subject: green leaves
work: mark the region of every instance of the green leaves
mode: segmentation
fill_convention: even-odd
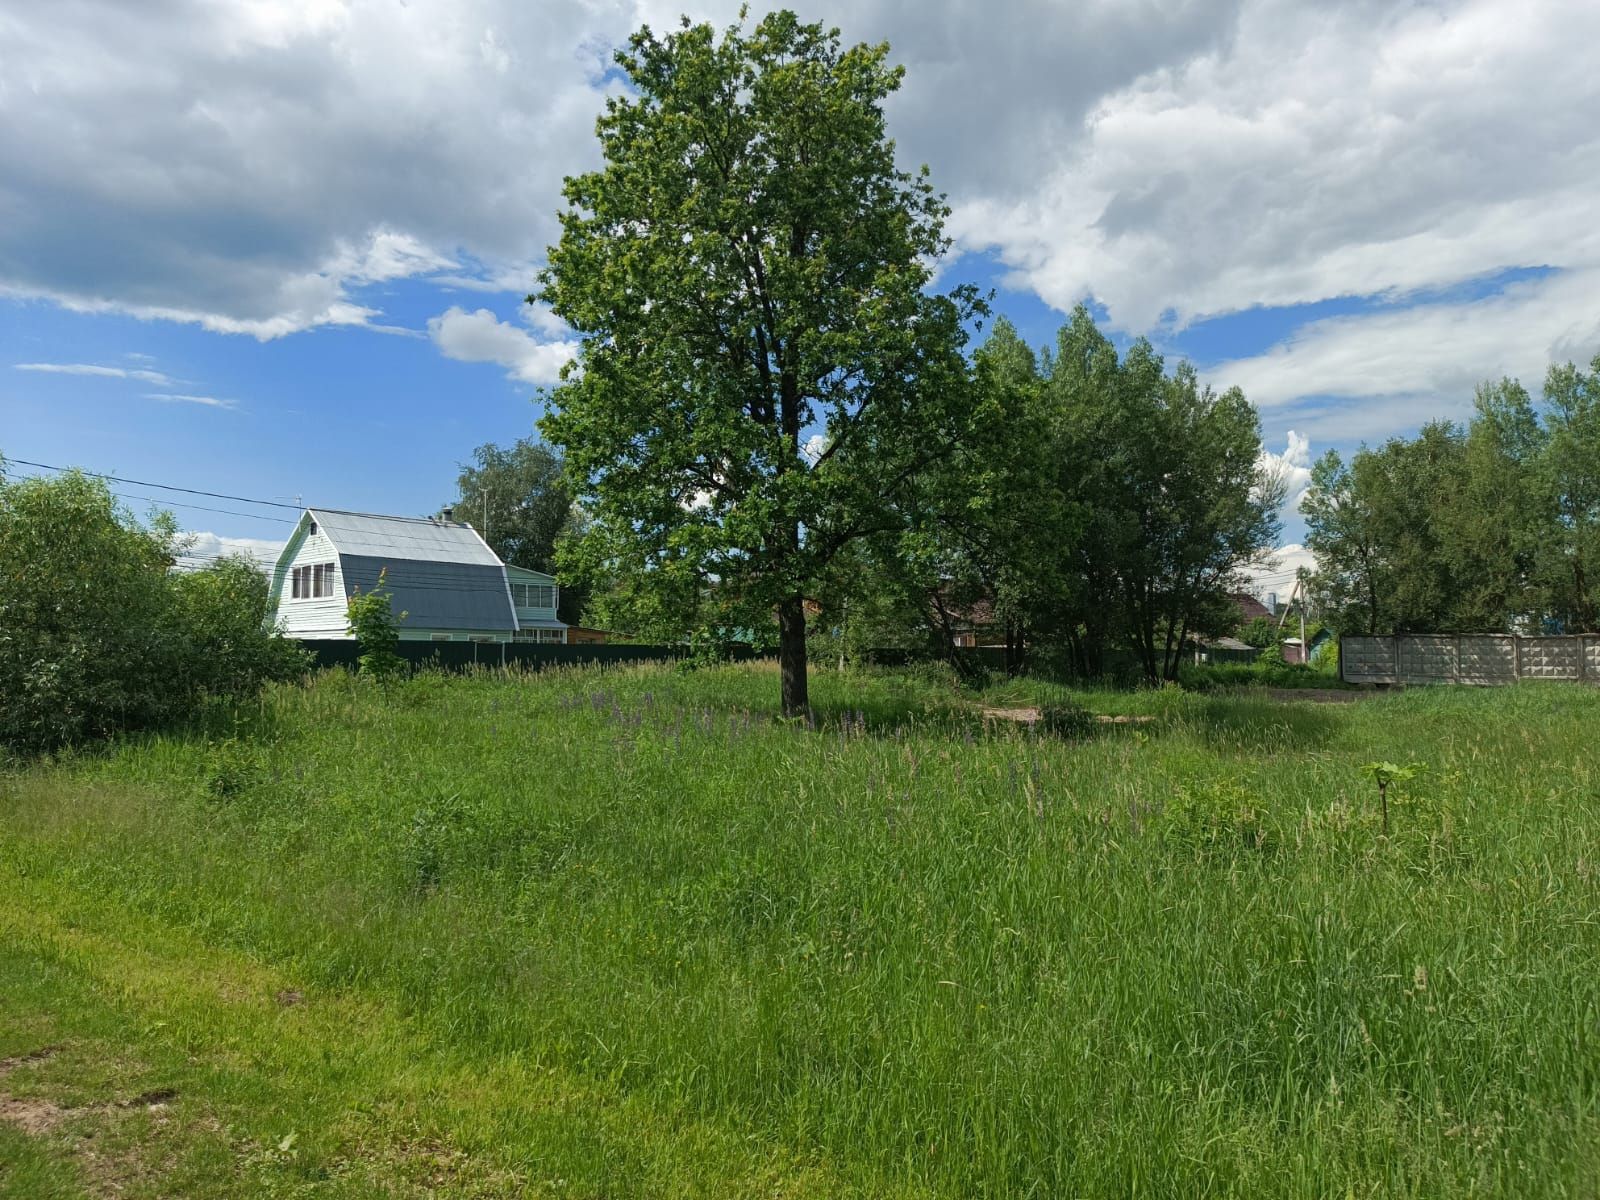
[[[176,572],[173,567],[183,545],[170,514],[157,513],[144,526],[117,503],[104,482],[73,471],[54,478],[0,482],[0,748],[33,752],[178,721],[192,715],[209,697],[250,695],[264,680],[290,677],[305,669],[305,654],[269,629],[267,581],[253,562],[225,558],[197,572]]]
[[[797,605],[843,546],[904,523],[898,506],[920,472],[949,452],[965,428],[965,326],[983,307],[970,289],[929,296],[930,263],[946,250],[945,203],[922,175],[900,171],[884,127],[883,103],[901,82],[884,45],[843,47],[837,33],[780,11],[749,28],[690,25],[662,38],[643,28],[616,57],[633,90],[610,101],[596,124],[604,166],[568,181],[560,244],[552,248],[539,296],[579,333],[581,354],[550,399],[542,429],[563,451],[593,526],[562,558],[563,567],[673,596],[713,589],[758,612]],[[684,630],[698,624],[693,601],[680,615]],[[815,437],[827,450],[806,452]]]
[[[1317,463],[1302,507],[1319,567],[1314,588],[1333,623],[1350,632],[1505,632],[1545,618],[1572,633],[1600,628],[1600,424],[1600,360],[1598,356],[1587,373],[1571,365],[1551,368],[1539,413],[1522,385],[1507,379],[1478,388],[1471,423],[1430,422],[1414,439],[1392,439],[1381,447],[1361,448],[1347,465],[1332,451]]]
[[[399,641],[398,624],[405,619],[406,613],[395,614],[386,582],[386,570],[380,570],[377,584],[371,591],[364,594],[357,589],[349,598],[347,608],[348,632],[356,638],[362,651],[358,659],[360,672],[383,681],[400,674],[406,666],[396,650]]]

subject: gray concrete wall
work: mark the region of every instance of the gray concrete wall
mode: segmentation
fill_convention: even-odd
[[[1520,637],[1509,635],[1445,635],[1345,636],[1340,641],[1342,679],[1354,683],[1389,684],[1422,684],[1455,683],[1483,686],[1510,683],[1520,679],[1600,682],[1600,635]]]

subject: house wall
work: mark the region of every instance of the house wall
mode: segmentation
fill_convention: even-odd
[[[528,626],[558,622],[559,586],[554,576],[545,573],[508,565],[506,569],[507,580],[512,592],[516,615],[519,625]],[[523,606],[515,603],[519,583],[550,586],[552,602],[547,606]]]
[[[337,554],[330,539],[320,530],[315,534],[307,534],[308,522],[302,521],[274,568],[271,584],[273,596],[277,603],[278,627],[288,636],[299,638],[347,638],[347,606],[345,582]],[[292,598],[291,573],[296,566],[335,563],[335,582],[333,595],[321,598],[297,599]]]

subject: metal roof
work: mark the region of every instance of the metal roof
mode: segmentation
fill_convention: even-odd
[[[321,509],[307,509],[311,516],[342,554],[444,563],[470,564],[502,567],[499,559],[470,525],[423,518],[409,518]]]
[[[468,524],[318,509],[306,510],[338,552],[345,588],[369,592],[377,587],[380,573],[396,614],[406,614],[401,628],[492,631],[512,631],[518,627],[503,563]]]

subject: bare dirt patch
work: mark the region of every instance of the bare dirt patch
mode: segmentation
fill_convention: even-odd
[[[0,1121],[16,1126],[25,1134],[36,1136],[45,1134],[57,1127],[69,1112],[50,1101],[38,1098],[16,1099],[0,1094]]]

